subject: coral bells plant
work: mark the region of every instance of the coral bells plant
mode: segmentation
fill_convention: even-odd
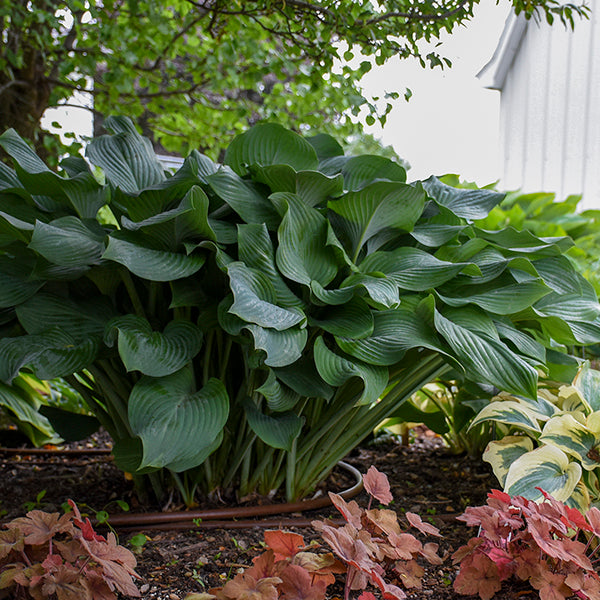
[[[594,568],[600,557],[600,510],[592,506],[584,516],[578,509],[568,507],[541,490],[545,501],[538,503],[520,496],[512,496],[494,489],[488,496],[487,505],[467,508],[459,519],[471,526],[479,526],[479,533],[453,554],[454,564],[461,564],[453,588],[463,595],[478,595],[483,600],[490,600],[501,588],[501,583],[513,577],[530,583],[539,593],[540,600],[562,600],[573,595],[581,599],[600,600],[600,578]]]
[[[345,567],[330,553],[317,553],[310,551],[313,546],[306,546],[303,537],[296,533],[277,530],[266,531],[264,539],[267,550],[253,560],[253,566],[238,574],[221,588],[213,588],[207,593],[187,595],[186,600],[207,600],[211,599],[226,600],[320,600],[325,598],[326,587],[335,582],[335,573],[345,572]]]
[[[106,538],[95,533],[88,519],[83,520],[75,502],[69,501],[72,512],[62,515],[36,510],[28,512],[26,516],[10,521],[0,533],[0,599],[9,598],[19,600],[116,600],[118,592],[126,596],[139,597],[139,592],[131,577],[138,577],[135,572],[136,560],[131,552],[117,543],[114,533],[109,533]]]
[[[393,499],[387,477],[372,466],[363,478],[365,490],[371,495],[367,509],[362,508],[354,501],[347,502],[339,495],[330,493],[331,500],[347,522],[343,527],[336,527],[324,521],[314,521],[312,525],[320,531],[324,540],[347,566],[344,600],[350,600],[352,590],[363,590],[370,584],[380,589],[385,599],[400,600],[407,597],[400,584],[408,588],[420,588],[424,570],[416,559],[423,558],[434,565],[442,562],[437,553],[438,545],[434,543],[423,544],[401,526],[396,513],[389,509],[371,508],[374,499],[387,506]],[[417,514],[407,512],[406,516],[409,525],[424,534],[440,537],[438,529],[422,520]],[[372,600],[376,597],[371,592],[363,591],[358,600]]]

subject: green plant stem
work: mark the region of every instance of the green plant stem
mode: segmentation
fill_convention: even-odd
[[[289,503],[296,498],[295,491],[295,484],[296,480],[295,476],[296,460],[297,438],[294,438],[291,449],[287,452],[286,477],[286,498]]]
[[[121,269],[121,278],[127,290],[130,299],[134,308],[136,315],[146,319],[145,311],[130,273],[127,269]]]

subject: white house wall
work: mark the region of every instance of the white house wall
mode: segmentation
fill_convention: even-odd
[[[561,199],[570,194],[583,194],[583,208],[600,208],[600,14],[600,1],[594,0],[590,21],[577,21],[575,32],[568,31],[559,23],[551,27],[546,24],[529,23],[501,88],[501,136],[504,154],[504,174],[501,184],[508,189],[520,188],[526,191],[552,191]],[[598,7],[598,11],[593,10],[594,2]]]

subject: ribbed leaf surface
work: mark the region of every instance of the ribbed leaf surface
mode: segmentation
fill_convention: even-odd
[[[282,367],[290,365],[298,360],[301,356],[307,340],[308,336],[306,328],[300,329],[296,327],[280,331],[274,329],[264,328],[257,325],[248,325],[243,328],[251,333],[254,340],[254,347],[266,353],[265,364],[271,367]]]
[[[247,420],[250,427],[263,442],[272,447],[291,451],[293,442],[300,434],[305,419],[291,412],[276,413],[272,415],[267,415],[257,409],[251,401],[247,400],[244,404],[244,408]]]

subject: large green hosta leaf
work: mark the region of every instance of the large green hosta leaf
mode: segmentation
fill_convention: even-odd
[[[119,354],[127,371],[137,370],[146,375],[161,377],[172,374],[184,367],[199,351],[202,344],[202,333],[200,328],[187,321],[180,321],[176,320],[169,322],[162,333],[153,331],[147,320],[133,315],[125,315],[111,320],[106,327],[105,341],[110,347],[114,342],[114,338],[118,336],[118,348]]]
[[[293,442],[299,435],[305,418],[299,416],[292,412],[275,413],[271,415],[267,415],[257,409],[251,401],[247,400],[244,404],[245,413],[250,427],[259,438],[267,444],[272,447],[291,451]]]
[[[257,350],[261,350],[266,353],[265,364],[271,367],[284,367],[297,361],[301,356],[308,338],[307,328],[300,329],[297,327],[287,329],[282,331],[261,327],[257,325],[246,325],[243,328],[251,333],[254,341],[254,346]]]
[[[167,377],[155,378],[144,376],[133,388],[129,401],[128,413],[132,430],[143,442],[143,458],[138,468],[155,467],[159,468],[166,467],[178,472],[195,467],[205,459],[204,453],[205,449],[212,446],[227,421],[229,410],[229,400],[224,385],[216,379],[210,379],[204,387],[196,391],[192,368],[187,367]]]

